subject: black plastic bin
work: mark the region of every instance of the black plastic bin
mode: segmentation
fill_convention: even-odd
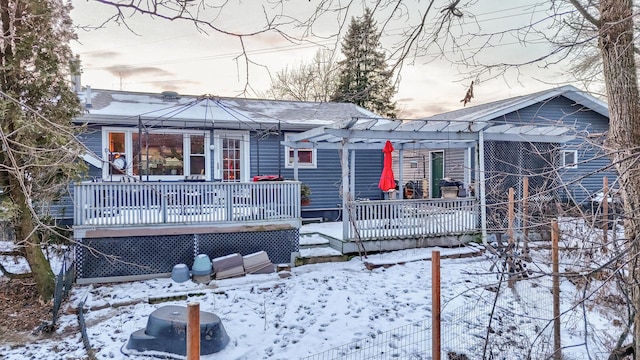
[[[458,197],[460,192],[463,188],[463,182],[455,180],[446,178],[439,180],[440,194],[442,198],[453,198]]]
[[[461,188],[463,184],[461,181],[454,180],[450,179],[441,179],[439,182],[439,186],[442,187],[456,187]]]

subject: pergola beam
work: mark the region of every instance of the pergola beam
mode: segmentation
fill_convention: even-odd
[[[461,132],[451,133],[439,131],[382,131],[377,129],[365,130],[353,130],[331,129],[326,129],[327,133],[341,138],[356,139],[365,139],[394,140],[437,140],[460,141],[473,141],[478,139],[477,133],[471,133]]]

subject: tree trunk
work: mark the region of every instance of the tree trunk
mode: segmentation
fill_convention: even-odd
[[[632,0],[601,0],[600,8],[599,46],[603,61],[603,68],[608,98],[610,125],[608,144],[612,150],[611,158],[618,172],[620,188],[626,216],[624,217],[625,235],[630,242],[628,272],[630,279],[632,299],[635,310],[634,327],[635,353],[640,355],[640,283],[634,280],[640,278],[640,245],[638,237],[640,233],[640,219],[635,216],[640,208],[640,184],[637,180],[640,176],[640,167],[636,164],[640,146],[640,97],[638,90],[633,48]]]
[[[36,232],[31,212],[27,204],[27,200],[20,190],[20,186],[12,186],[14,190],[11,195],[14,200],[15,204],[19,206],[19,214],[15,230],[16,237],[15,241],[19,245],[28,263],[35,282],[40,299],[45,302],[50,300],[53,296],[55,287],[55,277],[48,261],[44,255],[41,246],[40,234]],[[11,182],[17,182],[14,178]]]

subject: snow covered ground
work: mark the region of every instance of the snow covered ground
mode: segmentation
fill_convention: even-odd
[[[344,356],[336,357],[328,353],[316,359],[427,359],[431,358],[432,264],[429,260],[433,250],[440,250],[442,256],[468,251],[463,249],[415,249],[371,255],[346,262],[305,265],[291,269],[291,277],[281,278],[276,273],[213,281],[207,285],[190,282],[177,283],[165,278],[138,282],[74,287],[58,329],[52,338],[26,339],[24,344],[0,344],[0,359],[83,359],[87,356],[78,329],[78,317],[69,310],[83,300],[89,340],[97,359],[158,359],[148,354],[142,355],[123,350],[132,332],[145,327],[149,314],[162,306],[199,302],[201,310],[214,313],[220,317],[231,340],[225,349],[202,359],[300,359],[341,347],[339,353],[368,344],[376,355],[352,357]],[[541,248],[532,252],[531,276],[509,288],[504,277],[500,282],[494,257],[486,255],[463,258],[442,258],[441,263],[441,286],[443,354],[453,352],[466,355],[470,359],[494,358],[498,359],[547,358],[552,348],[552,316],[551,277],[541,275],[550,271],[550,250]],[[564,359],[605,359],[622,329],[612,325],[616,309],[600,306],[595,296],[582,307],[583,290],[564,278],[561,283],[562,339]],[[302,232],[330,232],[342,230],[334,224],[309,224]],[[175,300],[151,304],[150,300],[173,296]],[[367,270],[365,262],[382,265],[397,264]],[[488,336],[489,346],[484,345]]]

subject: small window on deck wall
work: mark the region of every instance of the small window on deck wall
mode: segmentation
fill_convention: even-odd
[[[311,147],[307,148],[298,148],[298,168],[317,168],[317,155],[316,150]],[[289,147],[285,147],[286,160],[285,167],[288,168],[294,168],[294,159],[295,153],[294,149]],[[285,141],[288,141],[289,136],[294,134],[285,134]]]
[[[563,167],[573,169],[578,167],[578,155],[577,150],[563,150],[562,153]]]

